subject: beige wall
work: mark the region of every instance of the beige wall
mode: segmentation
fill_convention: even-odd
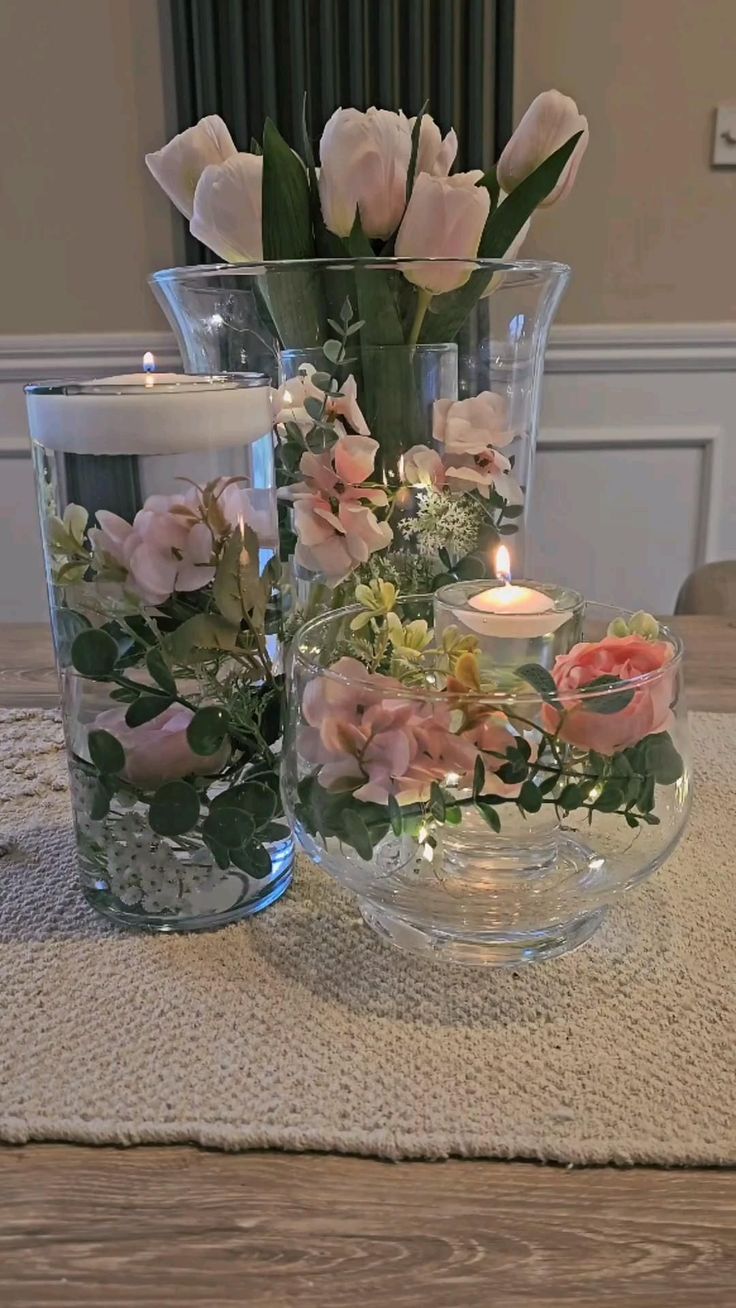
[[[147,271],[177,262],[174,220],[171,208],[145,169],[142,155],[167,140],[157,0],[1,0],[0,5],[0,333],[96,332],[164,326],[145,282]]]
[[[537,92],[553,86],[573,96],[590,120],[591,143],[569,200],[539,216],[523,253],[558,258],[571,264],[574,275],[559,318],[569,322],[716,321],[736,319],[736,170],[710,169],[713,107],[720,101],[736,101],[736,0],[517,0],[516,93],[517,118]]]

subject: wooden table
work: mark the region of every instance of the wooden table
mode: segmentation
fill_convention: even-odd
[[[392,1164],[346,1157],[265,1153],[230,1155],[178,1146],[129,1149],[40,1144],[0,1149],[0,1304],[2,1308],[101,1305],[118,1308],[202,1305],[208,1308],[366,1308],[537,1308],[623,1308],[732,1308],[736,1303],[736,1174],[727,1170],[577,1169],[490,1161]],[[736,620],[685,617],[674,622],[686,641],[689,698],[692,708],[736,713]],[[48,633],[42,627],[0,627],[0,705],[53,704],[56,694]]]

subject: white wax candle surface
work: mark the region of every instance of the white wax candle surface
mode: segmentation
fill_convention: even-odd
[[[244,386],[232,381],[170,373],[135,373],[103,378],[55,393],[28,393],[26,398],[31,437],[44,447],[72,453],[150,455],[212,450],[248,445],[270,433],[272,421],[269,385]]]
[[[570,617],[569,612],[555,612],[553,599],[543,592],[530,587],[506,583],[499,586],[491,587],[470,597],[467,602],[468,608],[475,612],[456,610],[457,615],[465,627],[481,635],[511,638],[533,638],[552,633]]]

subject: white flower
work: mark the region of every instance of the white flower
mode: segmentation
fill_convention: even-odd
[[[515,433],[508,427],[507,402],[502,395],[489,391],[485,391],[466,399],[454,401],[446,399],[435,401],[433,409],[433,438],[443,444],[446,454],[479,454],[489,445],[502,449],[513,440]]]
[[[145,160],[149,169],[167,195],[187,218],[191,218],[196,187],[205,169],[210,165],[220,164],[236,153],[236,148],[225,122],[218,115],[210,115],[177,136],[159,151],[147,154]]]
[[[322,211],[327,229],[344,238],[352,232],[357,209],[360,214],[362,229],[367,237],[384,239],[393,233],[401,220],[406,201],[406,182],[411,149],[410,135],[404,115],[372,107],[363,113],[353,108],[336,110],[326,124],[321,138],[319,188]]]
[[[550,90],[538,95],[527,110],[502,153],[497,165],[498,184],[507,192],[511,192],[545,160],[577,132],[582,134],[555,187],[540,205],[549,206],[567,194],[573,186],[579,165],[589,140],[588,120],[579,111],[575,101],[555,90]]]
[[[396,239],[395,255],[402,258],[444,260],[473,260],[477,254],[479,244],[490,210],[490,195],[486,187],[476,185],[482,176],[480,170],[441,178],[424,172],[418,175]],[[466,282],[472,270],[471,264],[442,262],[407,264],[401,269],[406,279],[433,294],[443,293],[457,288]]]
[[[190,232],[227,262],[259,261],[263,257],[262,234],[262,193],[263,157],[247,153],[235,153],[223,163],[205,168],[196,187],[190,224]]]

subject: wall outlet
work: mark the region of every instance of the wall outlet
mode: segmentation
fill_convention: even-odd
[[[726,104],[717,106],[715,114],[712,160],[713,167],[736,167],[736,104]]]

